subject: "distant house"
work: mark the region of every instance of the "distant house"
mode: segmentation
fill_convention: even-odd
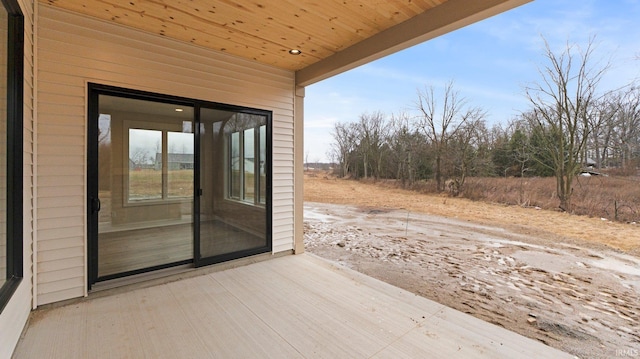
[[[187,169],[192,170],[194,169],[194,154],[174,153],[167,153],[167,170],[183,170]],[[162,153],[156,153],[154,165],[154,170],[162,170]]]

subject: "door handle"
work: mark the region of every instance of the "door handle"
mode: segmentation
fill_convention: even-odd
[[[101,208],[101,202],[99,198],[94,198],[92,201],[92,210],[95,214],[95,212],[99,212]]]

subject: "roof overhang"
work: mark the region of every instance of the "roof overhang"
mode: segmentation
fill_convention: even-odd
[[[296,72],[296,85],[306,86],[462,27],[516,7],[533,0],[321,0],[74,0],[39,0],[41,5],[54,7],[115,23],[132,28],[238,56],[243,58]],[[293,49],[301,51],[296,55],[289,52]]]

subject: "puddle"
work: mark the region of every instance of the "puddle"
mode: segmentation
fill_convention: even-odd
[[[603,269],[615,271],[619,273],[636,276],[640,277],[640,264],[638,263],[632,264],[624,262],[615,258],[609,258],[611,257],[593,261],[590,264],[596,267]]]
[[[304,220],[310,220],[325,223],[333,222],[338,219],[338,218],[334,216],[321,213],[317,212],[321,209],[310,207],[305,206],[304,209]]]

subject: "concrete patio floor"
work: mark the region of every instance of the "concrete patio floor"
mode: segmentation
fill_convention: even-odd
[[[572,358],[572,356],[535,341],[351,270],[341,267],[309,254],[286,256],[145,288],[96,297],[55,308],[44,308],[33,312],[25,332],[14,353],[15,358],[358,358]]]

